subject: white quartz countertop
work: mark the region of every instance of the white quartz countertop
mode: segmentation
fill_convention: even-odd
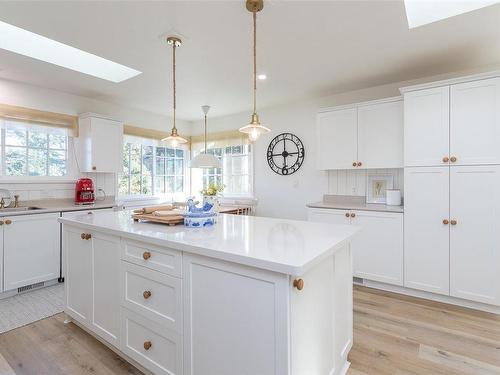
[[[15,211],[10,211],[9,208],[4,209],[0,209],[0,217],[11,216],[27,215],[48,213],[61,212],[65,212],[100,209],[116,207],[117,205],[113,196],[104,200],[96,201],[95,204],[89,205],[75,205],[73,199],[50,199],[40,200],[24,201],[20,202],[20,207],[35,207],[40,208],[35,210]]]
[[[272,271],[299,276],[341,248],[360,228],[350,225],[335,225],[322,223],[238,215],[220,214],[216,226],[201,228],[188,228],[182,225],[173,226],[133,221],[130,210],[115,212],[97,212],[93,215],[81,214],[76,213],[68,217],[58,218],[61,223],[158,245]]]

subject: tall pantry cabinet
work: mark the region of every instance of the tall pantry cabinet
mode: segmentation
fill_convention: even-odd
[[[489,77],[468,77],[461,80],[437,82],[433,84],[403,88],[405,124],[404,128],[405,202],[405,286],[412,288],[500,306],[500,104],[500,77],[493,75]]]

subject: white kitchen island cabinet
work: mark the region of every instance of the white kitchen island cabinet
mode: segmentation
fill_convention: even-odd
[[[327,224],[234,215],[220,215],[217,226],[206,228],[169,227],[158,224],[132,222],[129,211],[73,216],[61,219],[65,236],[64,250],[67,269],[66,280],[66,313],[77,323],[117,349],[124,358],[156,374],[321,374],[330,375],[345,374],[349,366],[347,356],[352,345],[352,264],[350,242],[358,230],[356,226]]]

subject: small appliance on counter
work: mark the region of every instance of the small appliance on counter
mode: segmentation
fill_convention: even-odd
[[[396,206],[400,206],[402,202],[402,198],[401,191],[396,189],[387,189],[386,192],[386,205]]]
[[[75,189],[75,205],[90,205],[95,203],[94,185],[92,179],[88,178],[81,178],[76,182]]]

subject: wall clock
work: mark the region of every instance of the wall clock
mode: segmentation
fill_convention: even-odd
[[[269,144],[267,152],[267,160],[270,167],[275,173],[282,175],[289,175],[295,173],[303,163],[305,151],[302,141],[296,136],[290,133],[283,133],[276,136]]]

